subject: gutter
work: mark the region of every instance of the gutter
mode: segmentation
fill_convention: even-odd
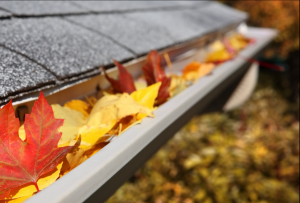
[[[221,65],[213,71],[213,74],[203,78],[161,106],[154,113],[155,119],[145,118],[142,123],[131,128],[115,139],[109,144],[83,163],[44,190],[25,201],[29,203],[56,203],[75,202],[103,202],[109,198],[117,189],[135,173],[137,169],[141,166],[168,140],[187,122],[196,114],[203,112],[224,90],[242,77],[247,71],[250,65],[243,59],[237,58]],[[260,28],[250,28],[247,33],[248,37],[255,39],[256,43],[249,46],[240,53],[246,57],[253,57],[266,47],[277,34],[276,30]],[[173,64],[175,69],[180,67],[187,62],[203,55],[199,51]]]

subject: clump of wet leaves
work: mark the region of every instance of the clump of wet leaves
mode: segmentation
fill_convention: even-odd
[[[259,203],[277,203],[286,202],[293,203],[299,202],[299,119],[289,111],[290,106],[273,88],[260,88],[244,106],[232,112],[222,114],[218,113],[195,117],[149,161],[139,170],[132,180],[123,185],[108,201],[108,203],[123,202],[150,202],[161,203],[168,202],[172,203],[178,202],[191,203],[195,202],[212,203],[248,203],[252,202]]]

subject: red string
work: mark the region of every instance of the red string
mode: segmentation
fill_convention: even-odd
[[[282,72],[284,71],[283,67],[272,64],[265,62],[260,61],[255,59],[246,57],[241,55],[237,55],[235,56],[245,60],[250,63],[257,63],[261,66],[275,70]],[[225,38],[223,42],[224,42],[225,47],[229,53],[234,54],[235,50],[234,49],[230,44],[228,40]],[[253,39],[248,39],[249,44],[254,44],[255,42],[255,40]],[[221,62],[219,61],[215,63],[219,64]],[[231,60],[230,58],[229,60]]]

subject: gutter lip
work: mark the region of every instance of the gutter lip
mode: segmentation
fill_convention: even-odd
[[[131,128],[125,132],[119,137],[102,149],[100,151],[44,190],[38,193],[26,201],[28,203],[48,203],[53,202],[57,203],[70,202],[84,202],[100,188],[104,185],[136,156],[150,143],[157,137],[165,136],[162,132],[169,126],[176,121],[181,118],[181,116],[195,105],[201,105],[201,100],[211,92],[215,91],[216,87],[226,80],[243,66],[248,63],[244,60],[237,58],[221,65],[213,71],[212,75],[203,78],[161,106],[154,113],[155,119],[145,118],[142,123]],[[277,30],[262,28],[249,28],[249,36],[255,39],[256,43],[251,45],[241,52],[242,56],[252,57],[268,45],[277,34]]]

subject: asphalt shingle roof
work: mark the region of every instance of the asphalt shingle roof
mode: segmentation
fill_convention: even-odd
[[[102,65],[106,65],[110,63],[113,58],[120,61],[135,57],[130,52],[106,38],[98,34],[82,28],[77,25],[72,24],[60,18],[54,17],[48,17],[44,18],[37,18],[15,19],[3,21],[0,21],[0,43],[9,48],[25,55],[42,65],[59,79],[63,79],[84,73]]]
[[[11,16],[11,14],[10,13],[0,9],[0,19],[5,18],[7,18]]]
[[[52,74],[45,70],[40,66],[26,58],[20,55],[10,51],[1,47],[0,48],[0,98],[4,98],[9,95],[13,95],[21,91],[28,90],[34,88],[49,85],[55,83],[55,78]]]
[[[200,37],[208,33],[243,21],[247,18],[246,14],[230,8],[219,3],[208,1],[79,1],[17,1],[0,1],[0,105],[9,101],[9,99],[16,98],[31,92],[71,82],[78,82],[84,78],[89,78],[100,73],[99,66],[112,66],[112,58],[122,62],[144,55],[153,49],[162,49]]]
[[[53,15],[60,15],[58,14],[64,15],[69,14],[84,13],[88,12],[88,10],[78,6],[75,4],[71,2],[63,1],[0,1],[0,7],[9,11],[15,15],[18,16],[37,16],[42,15],[40,16]]]

